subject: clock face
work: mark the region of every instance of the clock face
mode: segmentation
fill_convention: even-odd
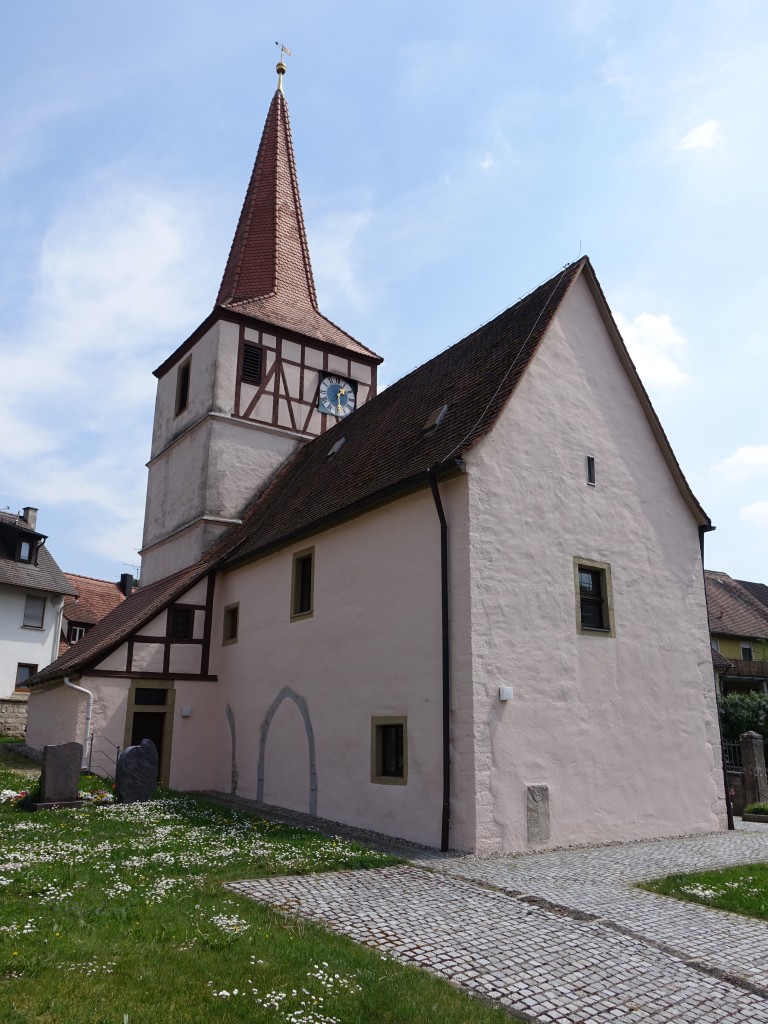
[[[327,375],[320,380],[318,408],[321,412],[339,417],[345,417],[356,408],[356,387],[354,382],[337,376]]]

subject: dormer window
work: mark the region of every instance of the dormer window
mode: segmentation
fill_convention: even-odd
[[[32,561],[33,550],[33,546],[31,542],[27,540],[23,540],[19,542],[17,559],[18,561],[28,563]]]
[[[423,426],[421,432],[422,436],[428,435],[437,429],[442,423],[448,412],[448,405],[444,404],[434,410]]]

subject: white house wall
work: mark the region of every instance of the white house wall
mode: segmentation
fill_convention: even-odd
[[[49,689],[31,691],[29,699],[26,741],[29,746],[41,750],[47,744],[57,744],[75,741],[85,744],[86,696],[62,684]],[[92,768],[98,774],[113,776],[116,748],[123,746],[129,684],[125,679],[93,678],[85,677],[76,683],[94,694],[90,731],[94,734]]]
[[[57,654],[62,603],[61,597],[57,596],[59,606],[54,606],[51,593],[0,584],[0,696],[8,696],[14,692],[18,664],[34,664],[40,670],[49,665]],[[46,603],[42,628],[23,627],[23,620],[27,595],[45,598]]]
[[[471,531],[472,602],[478,850],[515,851],[527,849],[526,804],[528,785],[549,786],[552,846],[709,831],[723,827],[724,799],[698,529],[670,474],[585,283],[578,278],[495,430],[467,457]],[[610,564],[616,637],[577,634],[574,557]],[[585,455],[596,458],[597,487],[587,486]],[[499,701],[499,685],[513,686],[513,700]]]

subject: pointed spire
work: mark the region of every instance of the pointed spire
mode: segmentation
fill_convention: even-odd
[[[275,325],[367,355],[374,354],[322,315],[319,311],[303,219],[287,106],[282,88],[285,66],[281,61],[278,65],[278,88],[271,102],[253,170],[217,298],[217,305],[246,314]]]

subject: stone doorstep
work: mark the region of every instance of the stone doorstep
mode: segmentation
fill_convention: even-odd
[[[768,823],[768,815],[760,814],[745,813],[741,816],[743,821],[754,822]]]
[[[45,810],[53,810],[77,808],[84,806],[85,801],[81,800],[73,801],[60,801],[54,802],[32,803],[27,806],[30,811]]]

